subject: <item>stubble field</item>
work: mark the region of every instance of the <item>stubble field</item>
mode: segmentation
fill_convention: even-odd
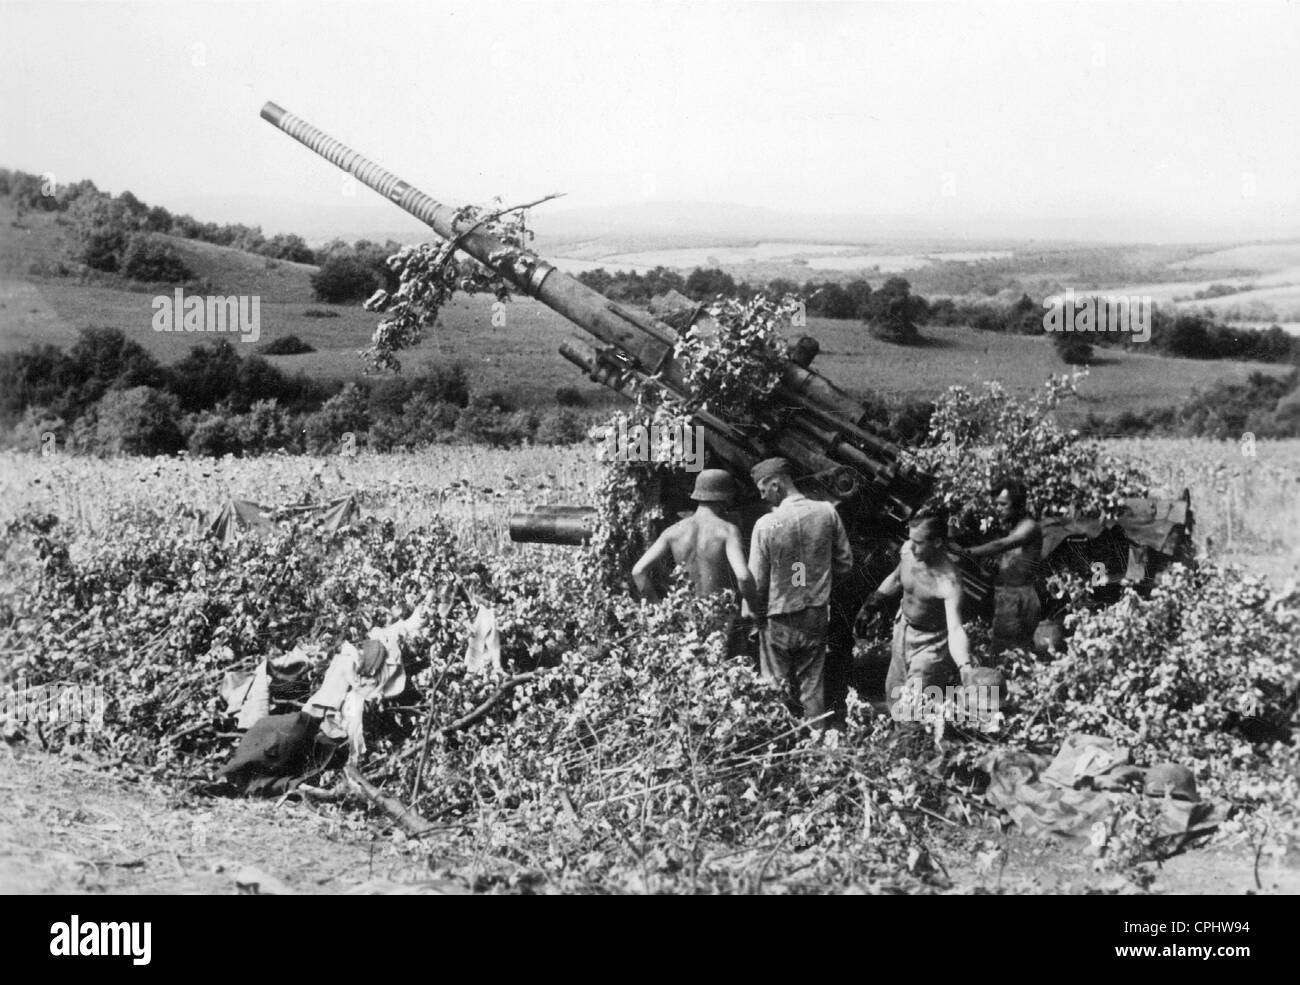
[[[433,446],[414,453],[210,459],[101,459],[0,453],[0,522],[35,508],[53,513],[92,540],[110,534],[115,523],[127,518],[194,527],[213,515],[229,498],[250,499],[269,506],[355,495],[363,512],[391,519],[403,527],[419,527],[435,516],[447,521],[461,542],[481,552],[508,552],[517,549],[508,539],[508,515],[544,504],[585,504],[602,473],[597,443],[570,446],[505,449],[451,445]],[[1199,556],[1229,561],[1274,579],[1300,578],[1300,441],[1261,441],[1253,446],[1199,439],[1126,439],[1103,442],[1107,450],[1138,462],[1152,478],[1155,492],[1173,498],[1188,488],[1196,517],[1195,537]]]

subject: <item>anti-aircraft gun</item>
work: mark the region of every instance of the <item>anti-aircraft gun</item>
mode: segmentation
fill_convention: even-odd
[[[745,489],[750,468],[765,457],[784,456],[797,468],[801,489],[835,503],[848,530],[857,562],[853,577],[838,585],[832,603],[831,648],[846,656],[852,648],[852,624],[861,602],[896,562],[895,549],[906,535],[906,520],[928,496],[933,478],[905,463],[898,448],[874,431],[861,404],[808,365],[813,346],[800,347],[782,360],[780,380],[758,423],[741,426],[701,409],[693,412],[693,421],[705,429],[709,464],[729,469]],[[481,264],[499,273],[513,287],[559,313],[593,338],[563,343],[559,353],[595,381],[624,394],[656,390],[688,402],[693,396],[686,370],[674,349],[680,334],[693,327],[707,330],[703,309],[679,297],[662,300],[649,314],[612,301],[529,251],[511,248],[467,221],[457,222],[457,212],[270,101],[260,110],[263,118],[421,221]],[[592,514],[570,507],[545,509],[511,520],[511,536],[518,541],[580,543]],[[978,605],[991,594],[989,584],[972,565],[962,567],[967,594]],[[666,516],[687,503],[681,490],[663,492]],[[756,516],[753,495],[745,526]]]

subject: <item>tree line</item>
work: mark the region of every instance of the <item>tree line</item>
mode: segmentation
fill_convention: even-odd
[[[186,357],[167,367],[116,328],[88,328],[66,352],[52,344],[33,345],[22,351],[0,354],[0,422],[11,446],[29,450],[40,449],[45,435],[54,433],[58,449],[86,454],[172,454],[183,450],[195,455],[336,452],[348,434],[356,446],[384,451],[458,440],[504,446],[524,443],[567,444],[582,440],[588,428],[581,395],[572,387],[559,388],[556,408],[541,414],[517,407],[511,396],[496,391],[472,393],[464,368],[455,364],[412,375],[324,383],[299,372],[289,377],[258,354],[243,356],[226,340],[194,346]]]
[[[1064,362],[1084,365],[1096,358],[1094,347],[1125,347],[1139,344],[1161,354],[1192,359],[1300,363],[1300,341],[1277,325],[1261,331],[1221,325],[1210,313],[1153,308],[1151,340],[1136,344],[1124,333],[1045,333],[1043,303],[1024,293],[1015,301],[968,301],[946,297],[928,299],[913,293],[906,278],[891,277],[875,290],[864,278],[841,282],[807,280],[802,286],[782,277],[760,285],[737,280],[723,270],[698,268],[685,276],[661,266],[644,273],[625,270],[611,272],[601,268],[577,274],[577,279],[613,300],[642,304],[671,289],[700,302],[719,296],[747,300],[761,292],[771,295],[798,294],[805,300],[809,316],[862,321],[875,330],[878,337],[908,345],[921,341],[920,328],[926,325],[965,326],[979,331],[1025,335],[1050,335]]]

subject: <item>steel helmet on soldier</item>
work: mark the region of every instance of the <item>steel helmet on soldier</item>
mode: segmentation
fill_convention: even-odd
[[[707,469],[700,472],[697,476],[691,499],[700,502],[719,502],[733,499],[735,495],[735,484],[730,474],[723,469]]]

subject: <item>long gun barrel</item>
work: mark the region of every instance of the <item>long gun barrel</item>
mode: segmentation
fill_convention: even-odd
[[[661,389],[684,399],[692,396],[683,367],[674,354],[678,331],[660,319],[613,302],[529,251],[514,249],[458,216],[456,211],[270,101],[262,108],[260,116],[421,221],[486,267],[499,272],[512,286],[541,302],[593,336],[601,345],[587,356],[569,346],[561,352],[600,382],[619,390],[628,384]],[[862,425],[863,407],[820,374],[786,359],[773,401],[772,415],[759,427],[742,430],[703,411],[694,416],[708,431],[711,449],[740,471],[771,455],[785,455],[807,474],[816,475],[830,493],[842,501],[861,493],[870,499],[872,511],[897,523],[905,520],[928,494],[932,478],[903,464],[898,449]]]
[[[675,335],[670,328],[618,305],[534,255],[509,249],[498,238],[477,230],[457,229],[456,210],[440,203],[402,179],[270,101],[261,108],[261,117],[424,223],[445,240],[458,240],[459,248],[479,262],[503,275],[507,281],[594,335],[599,341],[625,352],[650,373],[661,372],[670,361]]]

